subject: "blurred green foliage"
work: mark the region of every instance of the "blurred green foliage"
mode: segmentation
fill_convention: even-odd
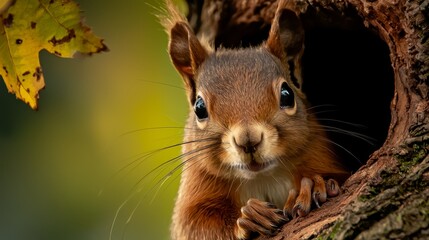
[[[161,1],[128,0],[124,1],[77,0],[88,24],[98,36],[103,37],[111,52],[94,55],[90,58],[74,59],[62,59],[42,51],[40,55],[47,88],[41,92],[39,111],[35,112],[8,92],[4,84],[0,85],[0,239],[23,240],[93,240],[108,239],[113,224],[112,239],[169,239],[169,225],[178,183],[180,170],[164,181],[163,177],[180,162],[176,161],[160,168],[156,167],[180,154],[179,147],[157,152],[161,148],[181,142],[183,133],[182,129],[187,113],[187,106],[181,80],[170,63],[167,52],[167,37],[157,19]]]

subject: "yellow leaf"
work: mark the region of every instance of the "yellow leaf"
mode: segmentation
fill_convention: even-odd
[[[108,51],[107,47],[103,44],[103,40],[94,35],[88,27],[82,23],[79,8],[77,4],[71,0],[12,0],[8,9],[1,13],[0,30],[0,74],[4,80],[9,92],[13,93],[20,99],[30,105],[33,109],[37,109],[37,102],[39,95],[39,90],[43,89],[45,85],[38,55],[40,50],[44,49],[58,56],[70,58],[78,54],[82,54],[91,55],[103,51]]]

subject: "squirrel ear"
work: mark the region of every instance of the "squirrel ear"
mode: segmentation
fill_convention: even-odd
[[[178,71],[182,76],[185,82],[187,92],[191,102],[195,100],[196,89],[195,88],[195,81],[194,77],[197,71],[200,66],[204,61],[208,55],[207,51],[201,44],[187,23],[183,22],[178,22],[171,28],[170,33],[169,54],[174,65]]]
[[[171,58],[178,71],[182,74],[190,76],[194,76],[198,68],[208,55],[207,52],[201,44],[193,32],[187,24],[183,22],[177,22],[172,28],[170,33],[170,37],[169,52]]]
[[[269,52],[281,60],[281,62],[289,67],[291,80],[298,89],[301,89],[302,85],[301,63],[304,47],[304,30],[301,22],[295,12],[290,9],[294,9],[293,5],[291,1],[284,1],[280,0],[278,7],[273,20],[268,38],[265,45]]]
[[[286,1],[280,1],[279,6],[274,17],[266,44],[266,46],[271,53],[277,57],[283,62],[285,63],[293,58],[300,53],[303,48],[304,40],[304,30],[301,22],[297,15],[292,10],[284,8],[283,3]]]

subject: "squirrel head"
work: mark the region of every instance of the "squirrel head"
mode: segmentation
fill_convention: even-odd
[[[185,144],[185,152],[198,151],[205,155],[200,165],[211,173],[227,177],[254,178],[260,174],[268,174],[278,168],[295,168],[298,157],[309,143],[313,124],[307,111],[305,97],[300,88],[301,84],[300,68],[289,69],[290,64],[297,64],[303,53],[304,32],[300,20],[294,12],[279,4],[266,42],[259,47],[238,49],[221,49],[214,51],[196,37],[188,23],[183,18],[171,23],[169,29],[169,54],[174,65],[183,78],[191,111],[185,133],[187,141],[193,144]]]

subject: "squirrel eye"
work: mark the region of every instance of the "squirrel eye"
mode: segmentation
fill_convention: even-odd
[[[293,108],[295,103],[294,96],[294,94],[292,90],[288,85],[286,82],[283,82],[281,86],[280,97],[280,106],[282,109],[287,108]]]
[[[198,96],[195,102],[194,107],[194,111],[199,121],[200,120],[204,120],[208,118],[208,114],[205,103],[201,96]]]

